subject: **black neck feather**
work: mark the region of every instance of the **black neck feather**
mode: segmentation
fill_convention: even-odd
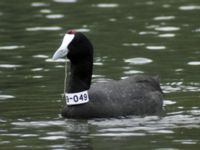
[[[91,84],[92,76],[93,66],[93,62],[92,58],[88,59],[90,60],[86,59],[78,63],[75,63],[71,62],[70,64],[70,68],[69,79],[68,84],[66,90],[67,93],[72,93],[84,91],[89,89]]]

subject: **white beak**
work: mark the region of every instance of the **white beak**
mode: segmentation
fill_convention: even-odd
[[[74,38],[75,35],[73,34],[65,34],[65,36],[64,37],[61,45],[54,54],[52,58],[54,60],[58,59],[59,58],[66,56],[69,50],[68,51],[68,46]]]

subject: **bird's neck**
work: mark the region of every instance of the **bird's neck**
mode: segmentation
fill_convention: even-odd
[[[84,91],[89,89],[91,84],[92,75],[93,67],[93,61],[92,59],[90,60],[84,60],[80,62],[76,63],[72,62],[70,62],[70,70],[68,83],[65,84],[67,85],[66,92],[69,93],[74,93]]]

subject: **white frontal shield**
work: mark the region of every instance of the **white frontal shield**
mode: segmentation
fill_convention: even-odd
[[[52,58],[54,60],[59,59],[57,58],[61,58],[65,56],[66,56],[69,50],[68,51],[68,46],[71,42],[73,39],[75,35],[73,34],[65,34],[65,36],[64,37],[61,45],[54,54]]]

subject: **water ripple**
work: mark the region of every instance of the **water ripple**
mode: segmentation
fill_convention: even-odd
[[[22,65],[10,64],[0,64],[0,68],[13,68],[22,67]]]
[[[63,58],[58,59],[54,60],[51,58],[44,60],[47,62],[64,62],[69,61]]]
[[[114,8],[119,7],[119,4],[115,3],[98,3],[100,4],[92,5],[99,8]]]
[[[84,28],[80,28],[78,29],[74,29],[78,32],[90,32],[90,29]]]
[[[144,46],[146,44],[144,43],[124,43],[121,45],[126,46],[134,46],[135,47],[140,46]]]
[[[156,16],[158,17],[154,17],[154,20],[158,21],[163,20],[170,20],[175,19],[175,16]]]
[[[4,100],[8,99],[15,98],[15,96],[11,95],[0,95],[0,100]]]
[[[49,58],[49,56],[41,54],[37,54],[39,55],[33,55],[33,58]]]
[[[30,121],[25,122],[27,121],[12,122],[11,124],[16,126],[27,127],[32,127],[36,128],[41,127],[58,126],[64,125],[66,123],[62,120],[63,121],[58,120],[56,121],[32,121],[28,122]]]
[[[41,75],[35,75],[37,76],[32,76],[33,79],[40,79],[44,77]]]
[[[131,64],[137,65],[141,65],[146,64],[153,62],[153,60],[147,58],[139,57],[135,57],[137,58],[124,59],[124,62]]]
[[[0,46],[0,50],[12,50],[20,48],[25,48],[25,46],[21,45],[11,45],[7,46]]]
[[[172,105],[176,104],[176,102],[171,100],[164,100],[164,104],[162,105],[166,106],[168,105]]]
[[[75,3],[79,0],[53,0],[54,2],[61,3]]]
[[[177,91],[188,92],[196,92],[200,91],[200,89],[198,85],[195,86],[194,84],[188,85],[183,85],[183,83],[178,82],[174,82],[172,83],[167,83],[166,85],[162,85],[163,92],[166,93],[179,92]]]
[[[163,50],[167,48],[164,46],[146,46],[146,49],[151,50]]]
[[[137,117],[132,117],[123,119],[116,119],[94,120],[90,121],[89,123],[98,127],[98,132],[94,134],[91,134],[91,136],[102,136],[106,137],[113,136],[144,136],[148,134],[175,134],[174,129],[182,127],[183,128],[189,128],[187,129],[194,128],[200,128],[198,125],[199,123],[199,119],[200,119],[199,115],[194,116],[190,114],[183,114],[186,112],[182,111],[181,113],[173,115],[170,115],[160,118],[157,116]]]
[[[115,18],[109,18],[109,21],[112,22],[116,22],[118,20]]]
[[[49,9],[41,9],[40,12],[46,14],[53,12]]]
[[[138,74],[145,73],[143,71],[135,70],[130,70],[128,71],[124,71],[124,74],[130,75],[129,74],[131,75],[132,74]]]
[[[158,32],[152,31],[143,31],[139,32],[139,35],[151,35],[149,34],[154,35],[158,34]]]
[[[187,144],[197,144],[198,141],[196,140],[186,139],[182,139],[180,140],[174,140],[172,141],[176,143]]]
[[[46,18],[51,19],[57,19],[64,18],[64,15],[62,14],[49,14],[51,15],[46,15]]]
[[[64,136],[48,136],[44,137],[40,137],[39,139],[48,140],[55,140],[66,139],[66,137]]]
[[[179,9],[182,10],[188,11],[191,10],[200,10],[200,6],[196,5],[187,5],[185,6],[180,6]]]
[[[123,137],[134,136],[138,136],[136,137],[140,136],[144,136],[147,134],[143,133],[122,133],[116,132],[118,133],[102,133],[94,134],[90,134],[90,136],[94,136],[98,137],[96,136],[110,137]]]
[[[93,64],[97,66],[103,66],[103,63],[101,62],[94,62]]]
[[[164,34],[159,34],[158,37],[161,37],[166,38],[175,37],[175,34],[173,33],[168,33]]]
[[[165,27],[156,27],[155,30],[160,31],[177,31],[181,29],[178,27],[167,26]]]
[[[189,65],[196,65],[194,66],[199,65],[200,65],[200,61],[193,61],[186,63]]]
[[[31,3],[31,6],[34,7],[40,7],[49,6],[49,4],[41,2],[35,2]]]
[[[34,27],[26,28],[26,31],[57,31],[63,29],[61,27],[55,26],[53,27]]]
[[[198,29],[193,30],[193,32],[200,32],[200,28],[196,28]]]
[[[31,71],[35,72],[45,70],[42,68],[35,68],[31,69]]]

